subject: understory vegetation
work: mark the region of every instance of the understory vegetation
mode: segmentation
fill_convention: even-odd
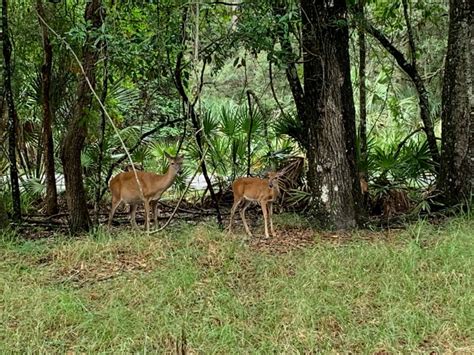
[[[465,1],[327,1],[293,0],[209,2],[176,0],[139,2],[44,0],[2,1],[3,60],[0,126],[0,221],[31,223],[31,219],[42,215],[53,224],[67,224],[72,234],[79,234],[103,223],[111,197],[108,191],[108,181],[133,162],[149,172],[163,173],[167,168],[166,154],[184,154],[184,167],[166,194],[175,197],[182,193],[195,170],[202,182],[191,187],[184,199],[200,209],[214,208],[217,222],[221,225],[220,204],[224,210],[230,202],[221,198],[230,192],[231,182],[242,176],[260,176],[300,159],[287,180],[283,209],[310,214],[330,228],[347,229],[364,225],[366,216],[387,219],[406,214],[417,217],[437,211],[471,204],[473,176],[472,97],[469,23],[472,12]]]
[[[267,244],[258,238],[244,239],[243,235],[230,236],[220,231],[213,222],[180,223],[154,236],[128,230],[115,230],[110,233],[100,228],[75,240],[61,235],[37,240],[27,240],[14,232],[3,232],[0,244],[0,352],[7,353],[13,349],[19,352],[180,352],[199,353],[312,352],[449,352],[472,353],[474,349],[474,302],[472,294],[474,278],[473,237],[474,223],[471,216],[458,217],[438,226],[422,221],[409,226],[405,230],[363,231],[343,234],[309,231],[299,216],[283,214],[276,219],[277,228],[288,231]],[[299,243],[287,244],[290,238],[300,238]]]

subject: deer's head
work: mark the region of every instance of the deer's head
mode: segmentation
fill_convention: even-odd
[[[269,182],[268,186],[271,188],[275,187],[274,186],[278,187],[278,180],[283,173],[281,172],[268,172],[267,174]]]
[[[176,171],[177,174],[180,170],[181,170],[184,159],[184,155],[173,157],[166,152],[165,151],[165,156],[168,160],[170,165],[170,169],[172,169]]]

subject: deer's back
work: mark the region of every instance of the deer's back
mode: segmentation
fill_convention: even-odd
[[[140,201],[142,200],[140,189],[137,183],[137,177],[140,184],[144,197],[147,198],[155,194],[159,186],[159,181],[162,176],[157,174],[141,171],[136,171],[136,177],[134,171],[123,172],[116,175],[110,182],[110,189],[113,195],[118,197],[127,202]]]
[[[269,187],[269,179],[264,179],[252,177],[243,177],[235,180],[232,185],[233,194],[235,199],[241,196],[249,200],[256,200],[265,199],[270,201],[276,199],[278,192],[275,188]]]

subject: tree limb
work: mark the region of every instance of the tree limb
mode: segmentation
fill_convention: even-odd
[[[404,17],[406,23],[408,35],[409,44],[411,53],[411,63],[415,68],[416,66],[416,49],[414,39],[413,32],[410,20],[408,14],[408,7],[407,0],[402,0]]]
[[[430,116],[429,109],[429,103],[428,92],[420,75],[419,74],[415,65],[408,62],[403,53],[399,51],[385,35],[371,24],[367,22],[364,25],[367,32],[377,39],[380,43],[395,59],[400,67],[411,79],[418,93],[421,119],[423,123],[431,156],[436,165],[440,163],[440,156],[436,142],[436,138],[434,132],[433,123]]]

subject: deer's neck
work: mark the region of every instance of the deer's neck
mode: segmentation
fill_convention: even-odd
[[[277,197],[279,196],[280,192],[280,190],[277,182],[276,181],[273,185],[272,189],[273,191],[274,196]]]
[[[162,174],[163,180],[164,190],[165,190],[171,186],[176,178],[178,172],[173,168],[170,166],[167,171],[163,176]]]
[[[271,184],[269,180],[269,183],[268,188],[272,190],[272,192],[275,197],[279,196],[280,192],[278,181],[274,180]]]

